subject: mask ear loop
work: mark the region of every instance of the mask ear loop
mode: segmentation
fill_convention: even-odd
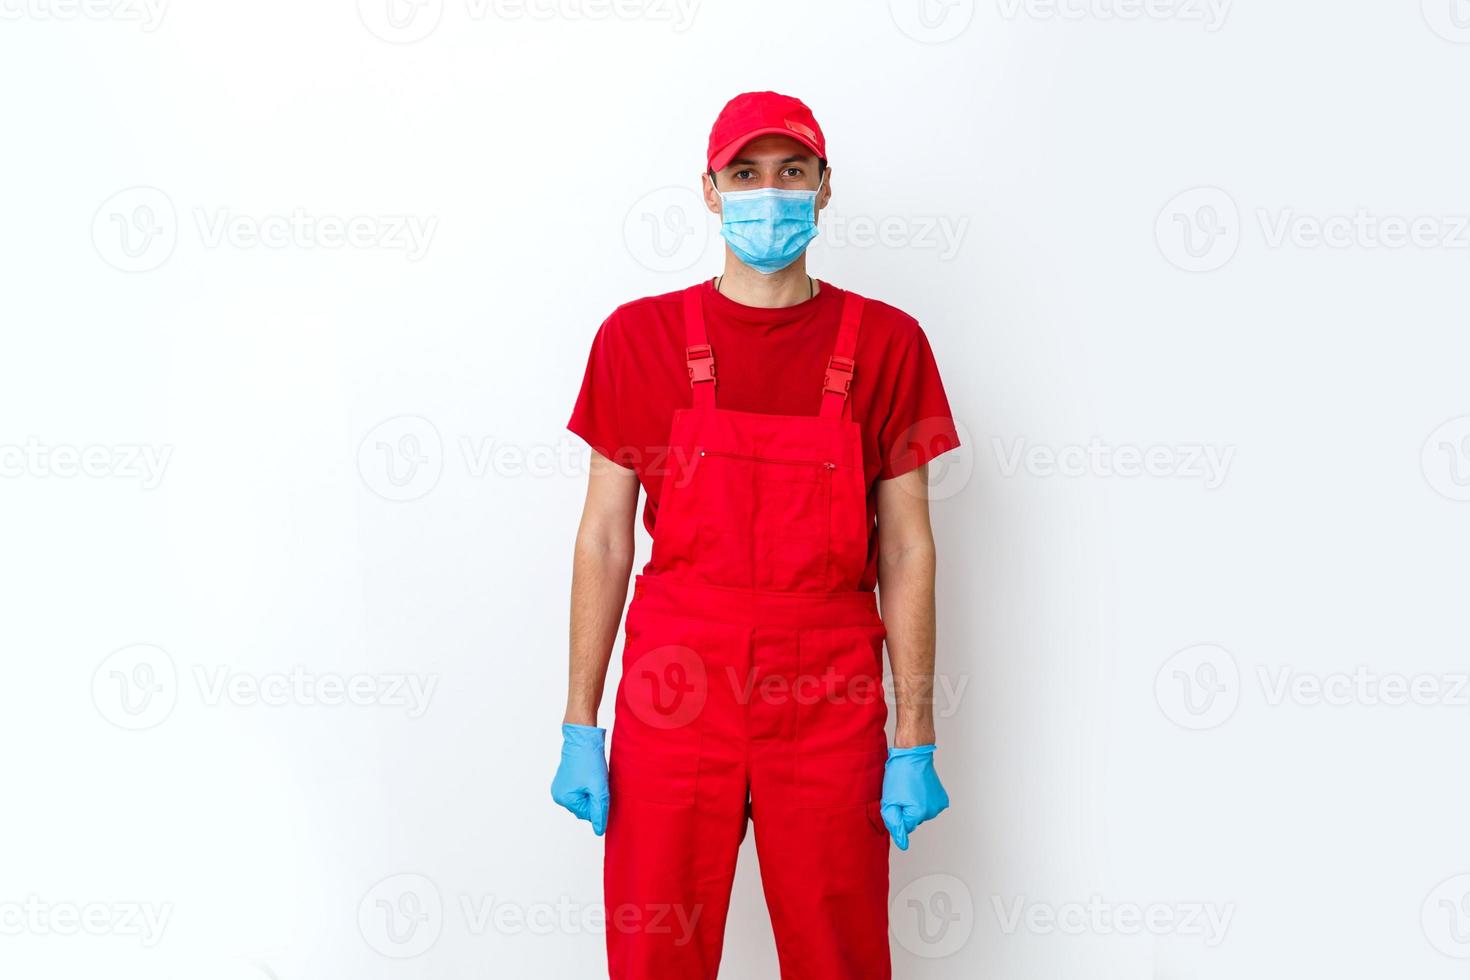
[[[724,196],[717,186],[715,173],[711,170],[708,175],[712,189],[720,200],[721,210],[720,218],[723,220],[724,203]]]

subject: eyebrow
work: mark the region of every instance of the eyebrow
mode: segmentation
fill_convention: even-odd
[[[798,154],[783,159],[779,161],[782,165],[797,162],[804,162],[815,158],[810,155],[802,155]],[[738,158],[731,161],[730,165],[756,165],[758,161],[746,158]]]

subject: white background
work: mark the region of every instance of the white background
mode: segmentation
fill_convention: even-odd
[[[598,977],[601,841],[548,800],[562,710],[571,547],[585,481],[585,449],[564,430],[596,325],[618,304],[718,272],[722,245],[693,197],[711,119],[736,91],[768,87],[805,98],[828,132],[835,195],[810,258],[814,274],[912,312],[931,338],[967,446],[934,468],[942,686],[939,765],[954,806],[893,858],[895,972],[901,978],[1465,977],[1470,965],[1470,792],[1464,779],[1470,466],[1465,306],[1470,4],[1309,2],[923,0],[809,3],[630,0],[623,6],[484,6],[470,0],[332,3],[3,0],[0,456],[0,598],[5,620],[0,975],[197,980]],[[737,879],[723,977],[776,976],[753,850]],[[331,683],[365,684],[365,704],[322,704]],[[330,225],[355,219],[355,241],[340,244]],[[1130,453],[1154,449],[1149,473],[1131,469]]]

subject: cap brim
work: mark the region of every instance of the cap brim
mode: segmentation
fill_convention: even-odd
[[[823,157],[823,152],[812,140],[801,134],[783,127],[768,127],[754,130],[729,143],[708,161],[709,168],[718,171],[724,169],[737,155],[743,147],[755,139],[765,135],[782,135],[803,144],[819,157]]]

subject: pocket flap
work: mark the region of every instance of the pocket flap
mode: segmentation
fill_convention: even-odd
[[[881,794],[885,754],[876,750],[856,753],[824,754],[799,756],[797,760],[797,806],[804,808],[849,805],[879,801]]]

